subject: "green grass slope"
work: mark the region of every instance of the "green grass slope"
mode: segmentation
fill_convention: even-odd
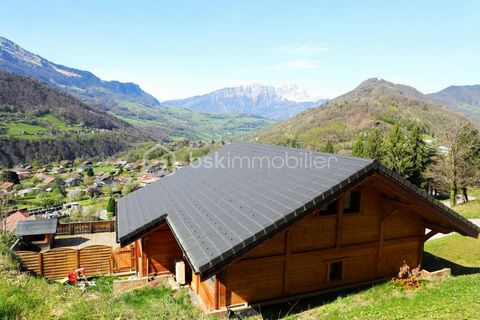
[[[338,297],[332,302],[304,312],[290,315],[287,319],[353,319],[357,320],[386,319],[477,319],[480,312],[480,304],[478,303],[480,274],[450,278],[439,282],[428,282],[422,288],[414,290],[407,290],[388,282],[353,294]]]
[[[96,285],[88,288],[84,291],[77,287],[58,283],[16,272],[15,264],[4,255],[0,254],[0,319],[70,319],[74,320],[101,319],[200,319],[206,318],[199,310],[192,306],[185,290],[174,292],[168,288],[162,287],[141,289],[126,293],[113,293],[112,288],[113,277],[96,278]]]

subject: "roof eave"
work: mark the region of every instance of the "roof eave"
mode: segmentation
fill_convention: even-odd
[[[466,236],[470,236],[477,239],[480,233],[480,228],[448,207],[431,196],[427,194],[425,190],[421,189],[414,185],[406,179],[402,177],[397,173],[379,164],[378,170],[380,174],[382,174],[388,178],[396,181],[414,194],[426,204],[443,213],[443,215],[452,225],[457,227],[452,230]]]
[[[156,228],[162,224],[165,223],[167,214],[162,214],[160,216],[139,228],[121,237],[118,236],[118,228],[117,231],[117,243],[119,243],[122,247],[128,245],[142,237],[144,234],[149,232]],[[117,220],[117,225],[118,223],[118,218]]]

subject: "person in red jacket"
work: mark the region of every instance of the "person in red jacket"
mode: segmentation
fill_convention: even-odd
[[[77,268],[79,269],[69,271],[67,275],[69,283],[77,285],[80,277],[82,278],[82,280],[86,281],[86,277],[85,268]]]

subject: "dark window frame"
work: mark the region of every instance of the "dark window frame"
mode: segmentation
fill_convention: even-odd
[[[353,190],[355,191],[350,191],[345,194],[344,200],[343,213],[350,214],[356,213],[360,213],[361,212],[362,200],[362,192],[359,190]],[[347,200],[348,200],[355,202],[348,207],[347,206]],[[347,194],[350,194],[350,197],[347,197]]]
[[[327,282],[335,282],[342,281],[344,278],[344,273],[345,265],[344,260],[336,260],[328,263],[328,267]]]
[[[339,201],[335,200],[319,208],[318,215],[321,216],[328,216],[335,215],[337,214],[338,202]]]

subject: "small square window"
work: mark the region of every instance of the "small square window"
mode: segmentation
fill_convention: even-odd
[[[354,191],[352,192],[347,192],[344,197],[344,213],[355,213],[360,211],[360,201],[361,195],[360,191]]]
[[[336,215],[337,211],[337,201],[334,201],[330,203],[321,207],[319,211],[319,215]]]
[[[342,280],[343,274],[343,261],[334,261],[336,262],[331,262],[329,265],[329,270],[328,281],[331,282],[338,281]]]

